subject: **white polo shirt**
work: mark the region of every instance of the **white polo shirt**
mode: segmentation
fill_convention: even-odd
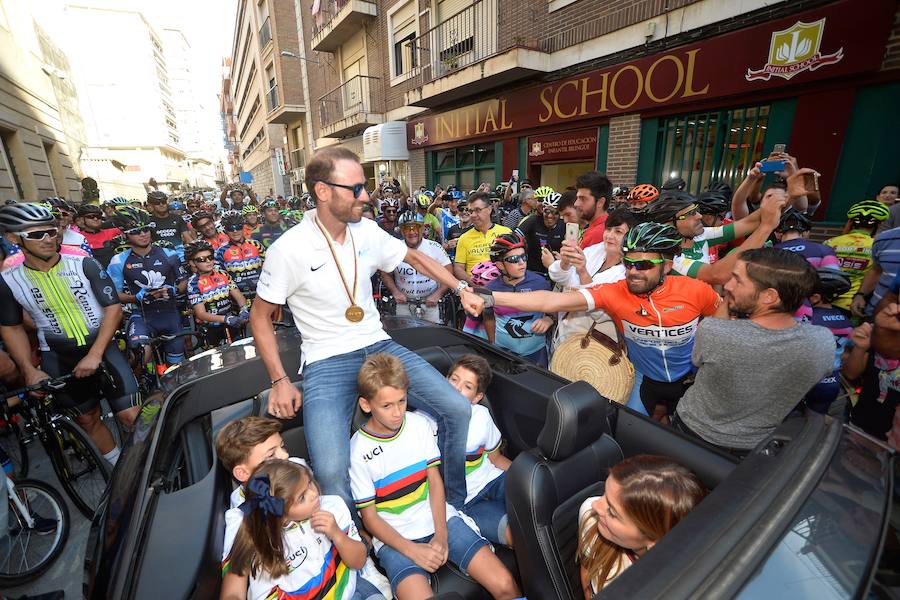
[[[316,210],[308,211],[300,223],[287,231],[268,248],[258,283],[257,296],[273,304],[288,304],[302,338],[301,351],[301,365],[354,351],[390,338],[383,328],[373,297],[371,278],[378,270],[392,272],[406,256],[407,248],[404,242],[391,236],[370,219],[363,218],[357,223],[350,224],[343,244],[331,242],[348,287],[352,290],[354,275],[353,247],[355,243],[358,276],[355,303],[364,310],[364,318],[358,324],[350,321],[344,316],[350,302],[326,240],[316,223]]]

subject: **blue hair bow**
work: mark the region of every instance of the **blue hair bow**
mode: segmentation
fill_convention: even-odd
[[[270,481],[268,475],[263,474],[254,476],[247,482],[247,489],[254,494],[248,497],[240,506],[242,512],[247,515],[257,509],[262,510],[264,514],[280,517],[284,515],[284,500],[280,498],[270,495]]]

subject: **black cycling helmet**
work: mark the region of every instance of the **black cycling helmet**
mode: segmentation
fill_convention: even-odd
[[[154,202],[168,202],[168,195],[161,191],[152,191],[147,194],[147,203]]]
[[[230,229],[235,230],[241,229],[244,224],[244,219],[242,213],[238,211],[227,211],[222,217],[220,223],[222,228],[226,231]]]
[[[526,249],[526,244],[525,239],[521,233],[517,231],[512,232],[499,235],[491,245],[489,253],[491,261],[495,262],[501,260],[505,254],[511,250],[519,248]]]
[[[691,194],[687,192],[676,190],[666,190],[664,189],[657,200],[649,204],[645,213],[646,220],[662,224],[672,223],[678,213],[694,205],[698,205],[697,199]]]
[[[158,239],[152,242],[152,245],[162,248],[172,250],[176,249],[175,244],[168,240]]]
[[[698,209],[701,214],[708,215],[724,215],[728,210],[730,206],[723,193],[716,191],[708,191],[700,192],[697,199]]]
[[[734,192],[728,184],[720,180],[711,180],[707,186],[705,192],[717,192],[722,194],[728,203],[730,203]]]
[[[56,220],[47,207],[36,203],[17,203],[0,208],[0,228],[4,232],[19,232],[34,226],[44,225],[55,226]]]
[[[117,207],[111,219],[114,225],[124,232],[136,228],[148,226],[152,218],[150,214],[143,210],[138,208],[126,206]]]
[[[667,191],[683,191],[686,186],[686,182],[683,178],[679,177],[672,177],[665,181],[660,188],[660,192]]]
[[[849,276],[841,270],[834,268],[823,268],[821,267],[816,270],[818,276],[818,280],[814,288],[814,293],[821,294],[826,302],[845,294],[851,289],[852,285]]]
[[[783,233],[790,230],[795,230],[802,233],[811,230],[811,222],[807,215],[803,212],[798,210],[792,206],[788,206],[782,213],[780,221],[776,231]]]
[[[104,244],[104,248],[108,248],[111,249],[113,254],[119,254],[131,248],[126,236],[123,234],[115,237],[109,240]]]
[[[681,253],[682,237],[674,226],[667,224],[662,224],[654,222],[647,222],[630,229],[623,241],[623,253],[635,252],[658,253],[670,258]]]
[[[103,214],[102,210],[99,205],[91,204],[83,204],[78,207],[77,212],[78,217],[84,217],[90,215],[102,216]]]
[[[214,253],[214,248],[210,243],[204,240],[198,240],[189,243],[184,246],[184,256],[186,260],[190,260],[200,252],[207,251]]]
[[[214,216],[208,211],[201,210],[194,213],[191,217],[191,224],[195,227],[197,227],[199,222],[205,219],[209,219],[214,220]]]

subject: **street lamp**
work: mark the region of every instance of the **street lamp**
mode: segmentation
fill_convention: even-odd
[[[303,57],[296,54],[290,51],[282,50],[280,53],[281,56],[294,58],[308,62],[318,65],[320,64],[318,60],[314,60]]]

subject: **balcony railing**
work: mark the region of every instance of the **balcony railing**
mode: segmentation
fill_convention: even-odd
[[[264,22],[259,32],[259,39],[260,49],[266,48],[265,47],[272,39],[270,20],[268,16]]]
[[[376,16],[378,9],[375,0],[321,0],[319,11],[313,14],[313,36],[311,44],[313,49],[319,51],[333,52],[345,41],[362,27],[364,22]]]
[[[278,93],[278,85],[276,84],[269,89],[267,93],[268,103],[268,108],[270,112],[276,109],[280,104]]]
[[[298,149],[290,151],[290,169],[297,169],[305,166],[306,162],[306,155],[304,149]]]
[[[319,99],[319,106],[320,126],[325,128],[340,121],[361,113],[383,113],[383,103],[382,82],[380,78],[360,75],[350,79],[342,85],[327,93]]]
[[[419,54],[416,64],[421,65],[421,83],[427,83],[462,68],[480,61],[498,52],[498,38],[499,32],[497,6],[498,0],[478,0],[470,6],[445,20],[413,40],[413,50]]]

